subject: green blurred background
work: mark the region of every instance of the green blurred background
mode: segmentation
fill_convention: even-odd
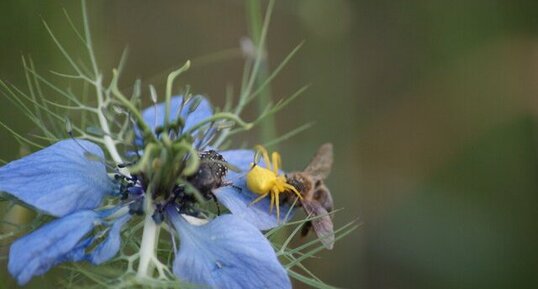
[[[322,142],[334,142],[336,157],[334,170],[327,182],[332,190],[337,208],[345,208],[334,217],[337,227],[357,218],[363,226],[336,244],[332,252],[325,251],[305,263],[323,280],[335,286],[350,288],[538,288],[538,201],[537,115],[538,111],[538,1],[388,1],[302,0],[298,1],[277,1],[268,38],[269,65],[273,68],[303,39],[306,44],[274,82],[271,90],[277,99],[288,95],[303,84],[312,83],[311,88],[276,117],[277,132],[284,133],[306,122],[316,121],[313,128],[279,145],[286,169],[301,169]],[[191,84],[193,91],[205,94],[216,104],[223,104],[226,87],[232,84],[238,92],[243,61],[232,49],[239,47],[239,39],[248,34],[244,1],[108,1],[98,0],[88,4],[96,49],[101,67],[110,68],[117,62],[124,46],[130,49],[124,80],[126,84],[138,77],[161,85],[169,69],[180,65],[187,59],[193,59],[193,68],[180,81]],[[80,23],[80,3],[73,1],[0,1],[0,78],[24,87],[20,54],[31,55],[42,73],[50,69],[66,71],[66,65],[42,25],[44,18],[69,48],[78,49],[63,14],[63,7]],[[0,96],[0,119],[19,132],[32,131],[31,125],[4,97]],[[11,160],[19,156],[19,146],[6,130],[0,130],[0,159]],[[39,277],[30,284],[36,288],[55,288],[50,277]],[[11,288],[15,285],[2,265],[0,287]],[[256,132],[241,137],[252,144],[257,142]],[[215,57],[215,53],[233,51],[228,58]],[[254,117],[255,107],[246,116]]]

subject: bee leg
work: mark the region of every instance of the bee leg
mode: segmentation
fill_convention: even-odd
[[[310,221],[306,221],[308,222],[305,222],[301,228],[301,235],[302,237],[306,237],[309,232],[310,231],[312,227],[312,222]]]

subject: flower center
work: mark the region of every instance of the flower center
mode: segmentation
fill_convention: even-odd
[[[213,150],[199,152],[200,163],[195,173],[183,179],[179,177],[176,185],[169,190],[165,191],[161,190],[153,191],[151,198],[155,209],[152,218],[159,225],[164,219],[166,208],[172,206],[180,213],[196,217],[200,217],[204,212],[201,205],[210,200],[214,200],[217,207],[217,214],[220,214],[220,208],[216,202],[216,198],[213,193],[213,190],[227,184],[225,183],[224,178],[228,170],[227,164],[223,156]],[[148,194],[147,190],[148,186],[144,184],[142,175],[133,175],[129,177],[117,173],[116,178],[120,183],[120,192],[122,200],[126,200],[129,204],[130,213],[140,215],[144,214],[144,199]]]

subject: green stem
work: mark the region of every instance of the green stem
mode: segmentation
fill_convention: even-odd
[[[173,83],[176,77],[190,68],[191,63],[188,59],[185,64],[180,68],[172,72],[168,75],[166,87],[166,92],[165,96],[166,98],[165,117],[165,123],[167,126],[170,119],[171,99]]]
[[[193,126],[183,133],[187,135],[192,134],[192,132],[198,129],[204,125],[211,122],[221,119],[225,119],[234,121],[237,124],[243,128],[248,130],[248,129],[252,128],[252,124],[244,121],[238,116],[236,114],[227,112],[220,112],[222,113],[217,113],[212,116],[205,119]]]
[[[139,111],[132,102],[127,99],[121,92],[118,87],[117,83],[118,79],[118,71],[113,69],[113,78],[111,84],[111,88],[112,92],[116,97],[121,104],[132,114],[139,128],[143,134],[144,140],[153,142],[157,142],[157,140],[151,129],[147,125]]]
[[[152,217],[154,210],[151,197],[147,192],[145,199],[145,216],[143,234],[139,252],[140,256],[140,261],[137,272],[137,277],[152,277],[153,270],[153,266],[152,266],[154,258],[156,259],[156,254],[155,254],[158,242],[158,239],[160,228],[154,221]]]
[[[111,136],[111,132],[108,121],[101,110],[106,108],[102,85],[102,75],[100,74],[95,56],[93,52],[93,47],[91,33],[89,26],[89,22],[86,7],[86,1],[82,0],[82,10],[84,27],[84,31],[87,49],[89,54],[95,79],[94,81],[88,81],[95,86],[97,98],[97,109],[99,122],[104,134],[103,139],[106,147],[109,153],[116,164],[122,163],[123,161],[117,149],[114,141]],[[82,77],[83,73],[79,72],[79,73]],[[128,171],[122,170],[126,173]]]
[[[262,51],[262,53],[256,56],[261,58],[261,60],[258,72],[255,76],[255,84],[260,87],[270,75],[268,66],[267,51],[265,45],[265,40],[266,34],[262,34],[262,12],[261,5],[259,0],[249,0],[246,2],[247,14],[247,22],[249,26],[249,34],[256,47],[259,47],[258,51]],[[276,137],[276,124],[274,116],[268,116],[265,121],[260,124],[261,133],[260,137],[260,141],[264,143],[273,139]],[[265,85],[260,92],[256,105],[259,114],[263,112],[268,106],[272,105],[272,97],[270,85]]]
[[[199,166],[200,161],[195,148],[190,144],[184,143],[185,142],[181,142],[174,145],[178,149],[182,149],[188,151],[189,151],[190,155],[191,155],[187,164],[183,171],[183,174],[188,176],[194,174],[198,168]]]

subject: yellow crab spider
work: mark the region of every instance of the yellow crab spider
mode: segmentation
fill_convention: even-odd
[[[279,194],[291,191],[296,194],[299,199],[303,199],[301,195],[295,187],[287,183],[285,176],[279,175],[278,170],[281,165],[281,158],[279,152],[273,152],[271,156],[273,158],[271,163],[267,150],[261,145],[257,145],[255,148],[257,152],[262,154],[265,163],[267,167],[265,168],[253,163],[252,163],[251,168],[246,177],[247,185],[248,189],[260,196],[250,203],[251,205],[259,201],[268,195],[270,195],[271,200],[270,205],[270,211],[271,213],[274,205],[276,208],[277,220],[280,220],[279,199],[280,201]]]

